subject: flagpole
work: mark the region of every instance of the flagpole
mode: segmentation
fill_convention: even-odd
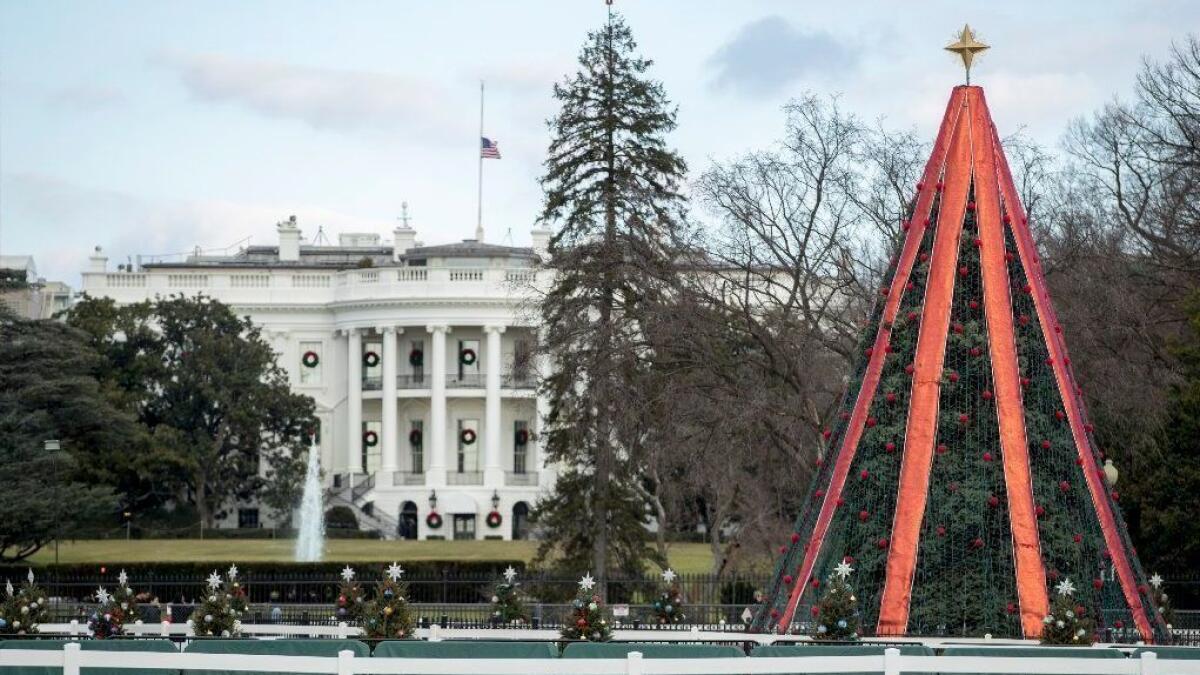
[[[482,188],[483,162],[482,141],[484,130],[484,81],[480,80],[480,121],[478,138],[475,144],[478,164],[478,180],[477,185],[478,189],[477,200],[477,225],[475,237],[477,241],[482,242],[483,238],[482,213]]]

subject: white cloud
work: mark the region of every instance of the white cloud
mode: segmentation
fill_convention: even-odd
[[[839,39],[823,31],[807,31],[795,27],[782,17],[771,15],[744,25],[735,36],[717,50],[708,60],[708,65],[716,70],[712,84],[718,88],[728,88],[752,96],[772,93],[805,75],[828,77],[842,74],[854,68],[858,61],[856,53]]]
[[[268,117],[299,120],[315,129],[346,131],[377,129],[409,128],[416,132],[445,131],[444,124],[447,94],[441,86],[432,81],[386,73],[344,70],[240,59],[214,54],[167,54],[158,60],[176,72],[185,88],[198,100],[234,104]]]

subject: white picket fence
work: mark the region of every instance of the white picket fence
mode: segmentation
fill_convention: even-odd
[[[356,658],[351,651],[342,651],[335,657],[277,656],[260,655],[82,651],[79,643],[67,643],[61,651],[0,649],[0,666],[31,666],[61,668],[64,675],[80,675],[81,668],[99,667],[118,668],[133,672],[144,669],[169,669],[315,673],[335,675],[370,674],[439,675],[485,671],[499,675],[558,675],[567,670],[573,675],[780,675],[788,673],[880,673],[887,675],[918,672],[955,673],[1017,673],[1024,675],[1096,674],[1101,675],[1200,675],[1200,661],[1158,660],[1153,653],[1144,653],[1138,659],[1001,657],[903,656],[897,648],[888,648],[883,655],[688,659],[645,659],[636,651],[624,658],[571,660],[569,664],[557,659],[488,659]]]

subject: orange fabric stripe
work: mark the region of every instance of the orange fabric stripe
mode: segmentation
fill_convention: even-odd
[[[1074,381],[1065,365],[1065,345],[1056,329],[1057,321],[1053,307],[1046,292],[1046,284],[1040,268],[1035,261],[1036,252],[1004,153],[997,153],[1001,193],[1013,219],[1012,228],[1019,256],[1030,284],[1034,290],[1033,297],[1040,325],[1053,361],[1053,369],[1078,453],[1082,461],[1085,480],[1100,522],[1105,544],[1111,556],[1123,594],[1133,616],[1134,622],[1144,640],[1153,643],[1154,636],[1147,613],[1141,602],[1133,569],[1118,531],[1113,507],[1099,473],[1100,469],[1091,448],[1083,423],[1083,411],[1076,395]],[[993,126],[991,132],[993,146],[998,147],[1002,144]]]
[[[964,117],[957,126],[947,162],[943,194],[914,362],[915,368],[896,506],[893,522],[877,631],[881,635],[898,635],[906,631],[913,575],[915,568],[922,520],[925,511],[940,400],[940,388],[955,280],[960,236],[971,175],[970,117]],[[964,95],[961,104],[966,112],[968,100]]]
[[[964,96],[964,87],[956,87],[949,100],[934,147],[923,174],[924,189],[918,196],[913,217],[913,224],[906,238],[889,291],[873,351],[836,459],[834,468],[813,533],[806,545],[803,560],[797,571],[787,606],[777,625],[779,631],[786,631],[792,620],[802,594],[806,588],[841,493],[863,431],[863,426],[880,379],[893,324],[923,236],[923,220],[930,210],[935,192],[933,186],[941,172],[954,130],[960,118]]]
[[[1017,592],[1024,636],[1030,638],[1041,636],[1043,618],[1048,614],[1048,600],[1034,500],[1018,362],[1016,354],[1008,271],[1004,256],[1005,246],[995,165],[995,150],[991,141],[991,121],[980,89],[974,87],[968,95],[972,103],[972,125],[974,130],[975,198],[979,230],[984,312],[987,324],[995,399],[1012,537]]]

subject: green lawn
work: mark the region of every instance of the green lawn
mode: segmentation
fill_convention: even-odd
[[[178,540],[88,540],[62,543],[59,547],[59,558],[62,563],[101,563],[110,565],[125,562],[229,561],[240,562],[291,561],[294,540],[212,540],[182,539]],[[326,542],[325,560],[341,562],[376,562],[434,560],[473,560],[510,559],[531,560],[535,551],[535,543],[526,541],[391,541],[337,539]],[[670,560],[674,570],[683,573],[706,573],[710,571],[711,557],[707,544],[677,543],[671,546]],[[33,556],[32,561],[41,564],[54,563],[54,545],[50,544]]]

